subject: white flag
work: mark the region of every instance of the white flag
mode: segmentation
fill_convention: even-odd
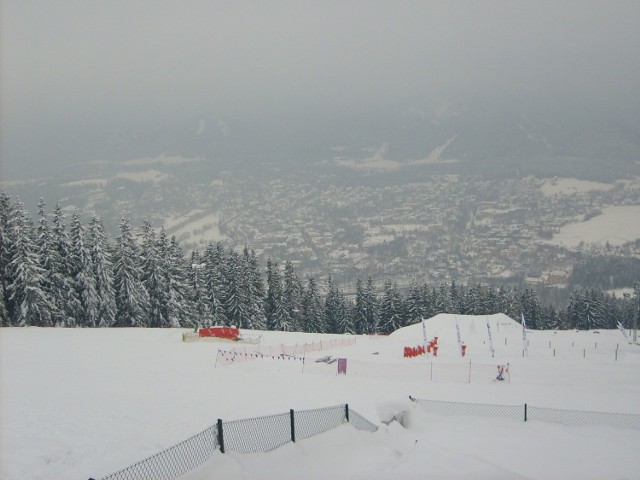
[[[526,323],[525,318],[523,314],[521,314],[523,333],[523,346],[525,351],[528,351],[528,341],[527,336]]]
[[[492,335],[490,325],[490,323],[488,319],[486,319],[486,321],[488,332],[489,342],[490,346],[490,350],[492,354],[492,357],[494,357],[494,347],[492,339]]]
[[[464,356],[462,352],[462,344],[459,326],[457,318],[457,316],[455,317],[456,325],[457,339],[459,347],[459,351],[460,351],[462,356]]]
[[[626,330],[622,324],[620,323],[622,322],[618,322],[618,327],[625,338],[625,340],[627,340],[630,344],[630,341]]]

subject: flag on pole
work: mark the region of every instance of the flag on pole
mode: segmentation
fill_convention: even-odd
[[[423,340],[423,346],[426,353],[427,342],[427,338],[425,322],[424,318],[422,318],[422,322]]]
[[[523,331],[523,346],[524,350],[528,352],[528,345],[529,343],[527,337],[526,323],[525,319],[524,314],[521,314],[522,325]]]
[[[494,356],[494,347],[493,343],[492,336],[489,319],[487,317],[486,322],[487,326],[488,334],[490,349],[492,356],[493,358]]]
[[[457,318],[457,316],[455,317],[456,327],[457,339],[459,347],[459,351],[460,351],[462,356],[464,356],[462,347],[462,343],[461,339],[460,330]]]
[[[632,343],[631,342],[629,339],[628,333],[620,321],[617,325],[623,335],[625,339],[628,343]]]

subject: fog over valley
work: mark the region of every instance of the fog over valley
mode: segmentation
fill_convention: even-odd
[[[380,285],[389,277],[403,287],[412,282],[505,283],[547,290],[593,284],[606,289],[630,288],[637,278],[640,151],[640,5],[636,2],[573,1],[522,3],[494,0],[486,2],[199,2],[63,2],[52,4],[6,1],[1,8],[1,189],[21,202],[35,217],[40,196],[52,211],[59,202],[66,213],[98,214],[113,239],[123,214],[138,228],[145,220],[174,236],[188,252],[216,241],[237,249],[250,246],[261,260],[294,261],[301,274],[332,276],[340,287],[352,292],[356,279],[371,276]],[[580,268],[594,258],[601,264],[587,273]]]

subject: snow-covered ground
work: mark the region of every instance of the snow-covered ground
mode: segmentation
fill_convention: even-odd
[[[603,247],[607,242],[614,247],[640,238],[640,206],[613,206],[603,208],[601,214],[584,221],[568,224],[562,227],[559,233],[554,235],[548,243],[560,245],[570,248],[575,248],[582,244],[595,244]]]
[[[640,478],[636,453],[640,440],[640,431],[595,425],[569,426],[533,421],[525,422],[501,418],[427,416],[408,396],[427,399],[625,413],[640,414],[640,347],[627,344],[619,331],[581,332],[528,332],[529,352],[523,358],[521,326],[504,316],[474,317],[440,315],[426,322],[427,337],[439,336],[438,358],[403,358],[403,347],[422,344],[422,326],[418,324],[377,339],[358,335],[356,344],[307,354],[304,374],[301,360],[254,360],[216,368],[217,349],[229,349],[240,344],[214,340],[183,342],[181,329],[70,329],[0,328],[0,477],[4,479],[76,479],[99,478],[156,453],[214,424],[218,418],[232,420],[345,403],[381,428],[375,433],[359,431],[348,425],[265,454],[215,453],[211,460],[184,477],[191,480],[208,478],[319,479],[323,478],[548,479]],[[454,375],[433,382],[413,375],[432,361],[435,369],[454,371],[470,361],[474,372],[471,383]],[[262,332],[262,346],[295,345],[336,336]],[[348,358],[347,376],[317,370],[310,359],[326,355]],[[511,382],[494,382],[495,365],[510,363]],[[407,410],[404,422],[380,423],[393,412]],[[456,319],[468,354],[461,360],[457,344]],[[490,326],[496,356],[491,356],[487,320]]]

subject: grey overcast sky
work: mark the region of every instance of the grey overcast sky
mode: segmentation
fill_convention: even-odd
[[[640,90],[640,2],[636,0],[434,1],[270,1],[57,0],[53,1],[3,0],[1,7],[1,80],[2,174],[14,162],[29,160],[19,152],[28,151],[26,143],[73,142],[76,127],[91,125],[95,128],[130,121],[155,123],[190,112],[205,112],[222,117],[276,116],[292,112],[302,115],[323,111],[399,104],[456,95],[471,96],[504,91],[545,96],[573,92],[588,98],[603,95],[637,95]]]

